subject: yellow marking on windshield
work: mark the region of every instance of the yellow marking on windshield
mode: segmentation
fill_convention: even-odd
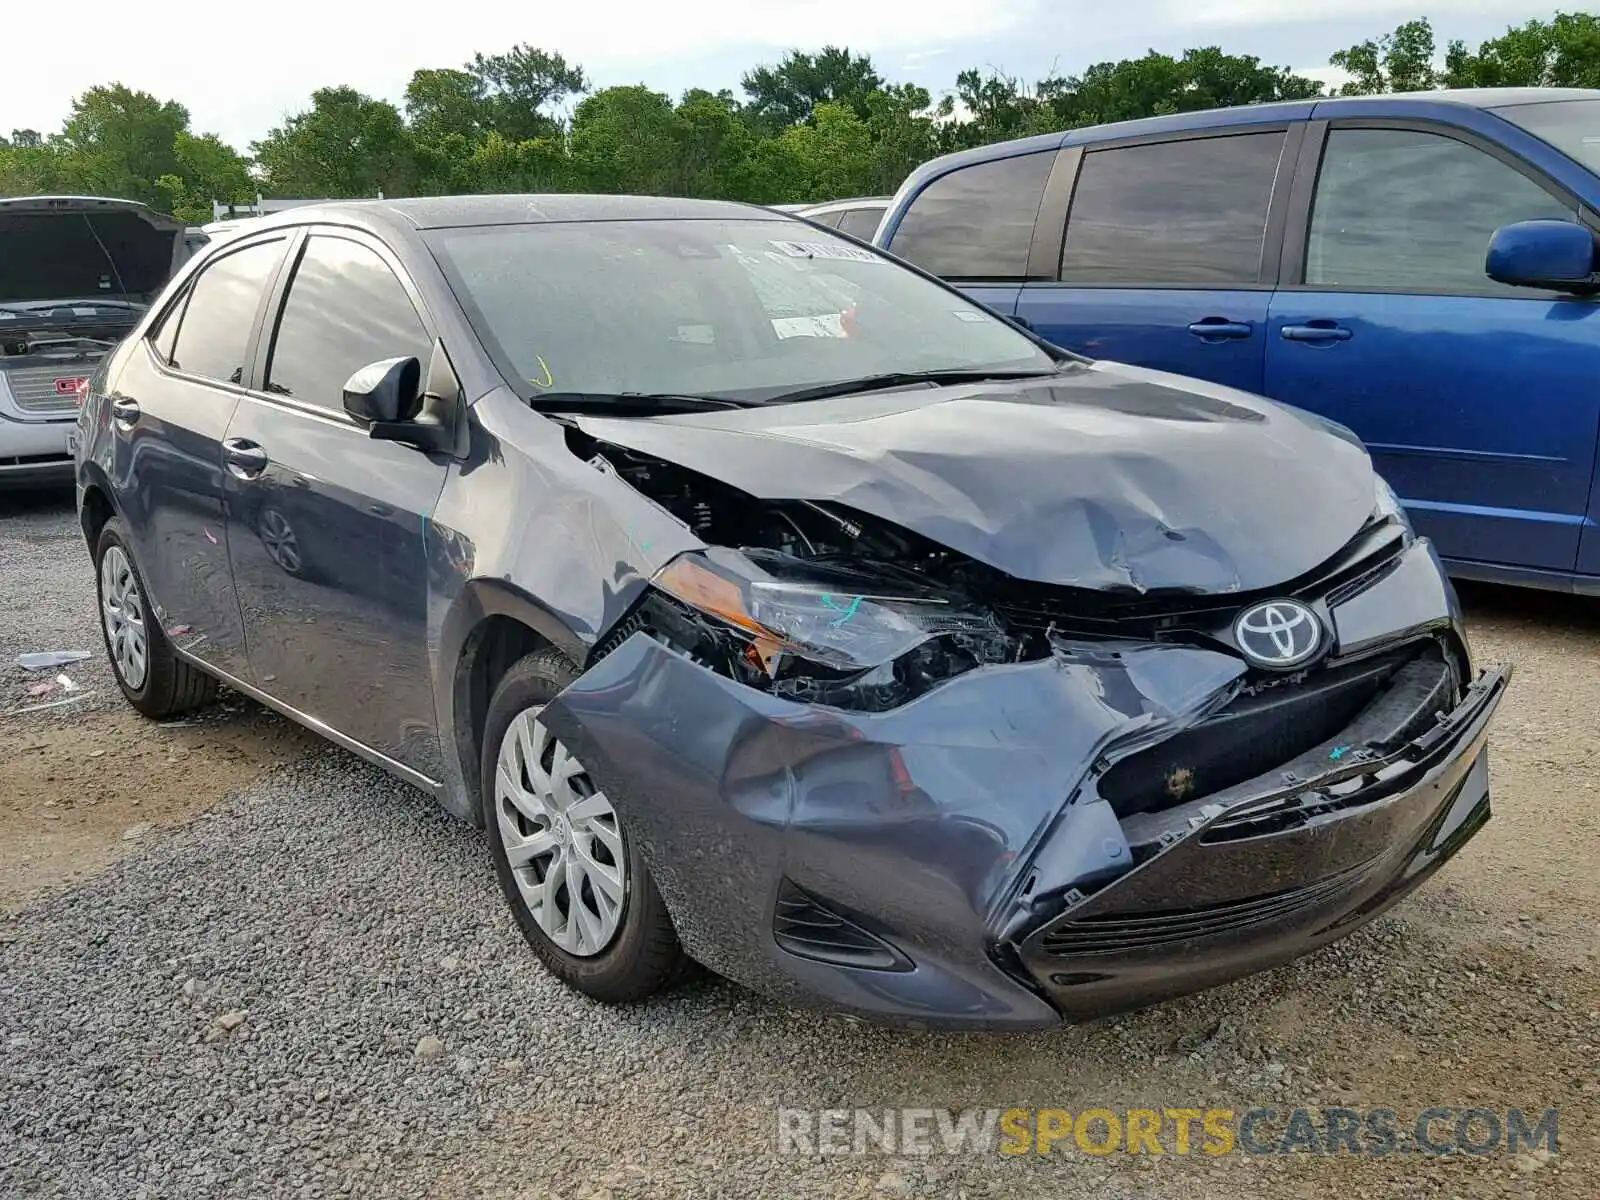
[[[553,386],[554,381],[552,373],[546,361],[541,355],[536,355],[536,360],[544,374],[544,380],[533,379],[529,381],[533,386],[547,389]]]

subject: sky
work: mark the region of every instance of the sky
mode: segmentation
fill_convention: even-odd
[[[341,83],[398,103],[414,68],[459,66],[476,51],[492,53],[526,41],[581,64],[597,87],[641,82],[675,97],[690,86],[738,88],[739,75],[755,63],[776,61],[788,49],[840,44],[870,56],[887,79],[922,84],[936,97],[952,87],[956,73],[972,65],[1031,81],[1053,71],[1070,74],[1093,62],[1214,44],[1330,81],[1329,54],[1423,14],[1431,19],[1441,47],[1455,37],[1474,45],[1528,19],[1590,6],[1585,0],[1222,0],[725,0],[586,0],[580,3],[453,0],[443,5],[371,5],[342,0],[276,0],[261,6],[226,6],[214,13],[131,4],[124,0],[77,0],[55,20],[36,7],[8,21],[0,42],[0,129],[58,130],[74,97],[93,85],[118,82],[186,105],[196,132],[214,132],[241,150],[308,103],[312,89]]]

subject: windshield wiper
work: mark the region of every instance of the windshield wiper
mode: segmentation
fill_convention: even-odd
[[[1050,377],[1060,373],[1057,369],[1043,370],[948,369],[931,371],[884,373],[778,393],[767,398],[763,403],[778,404],[839,397],[876,390],[925,384],[946,385],[988,380],[1015,380]]]
[[[604,415],[625,415],[687,413],[724,410],[751,407],[750,403],[729,398],[701,395],[628,392],[621,393],[567,392],[545,392],[534,396],[528,403],[537,411],[552,413],[588,413]]]

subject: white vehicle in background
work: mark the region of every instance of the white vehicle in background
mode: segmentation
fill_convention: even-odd
[[[892,201],[892,196],[847,198],[794,207],[796,215],[836,229],[848,236],[870,243],[880,220]]]
[[[71,439],[82,391],[103,357],[139,322],[147,306],[188,256],[184,225],[133,200],[80,196],[0,197],[0,489],[70,484],[72,477]]]

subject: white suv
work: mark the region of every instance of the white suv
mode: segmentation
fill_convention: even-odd
[[[182,224],[133,201],[100,197],[36,196],[0,199],[0,488],[69,484],[72,478],[71,438],[81,389],[107,352],[131,330],[187,253]]]

